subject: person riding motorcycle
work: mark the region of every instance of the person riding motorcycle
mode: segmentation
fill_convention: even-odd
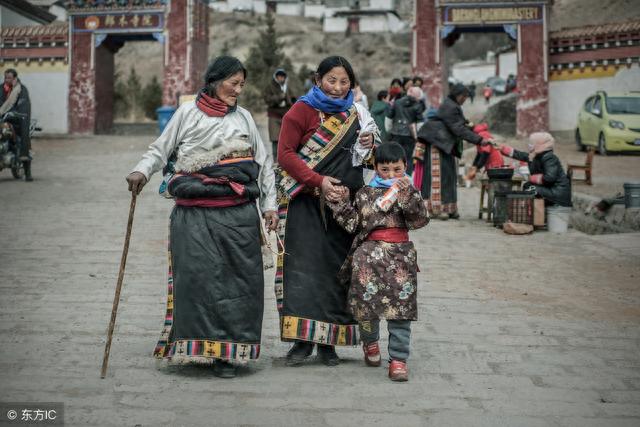
[[[14,127],[16,135],[19,135],[19,154],[20,159],[23,163],[26,181],[32,181],[31,168],[31,158],[30,154],[31,144],[29,131],[31,115],[31,105],[28,90],[17,77],[19,73],[14,69],[7,69],[4,73],[4,83],[0,92],[0,117],[8,112],[13,112],[18,113],[18,116],[8,119]]]

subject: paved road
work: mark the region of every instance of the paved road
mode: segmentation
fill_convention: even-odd
[[[461,221],[435,222],[412,236],[418,246],[421,267],[419,295],[420,319],[414,326],[410,382],[396,385],[386,379],[386,368],[365,368],[358,348],[339,350],[344,362],[332,369],[312,362],[301,368],[286,368],[282,360],[288,346],[277,339],[277,319],[270,272],[266,284],[266,298],[262,358],[234,380],[219,380],[205,367],[170,367],[150,357],[163,321],[166,287],[166,234],[171,203],[154,195],[159,181],[156,176],[139,200],[108,378],[99,380],[99,371],[124,234],[129,198],[123,178],[150,141],[143,137],[114,136],[35,141],[34,183],[14,182],[7,171],[0,172],[0,339],[0,401],[65,402],[67,425],[88,426],[334,425],[459,426],[640,426],[640,292],[639,235],[588,236],[574,231],[562,236],[541,232],[525,237],[508,236],[475,218],[478,189],[464,189],[461,193],[463,215]]]

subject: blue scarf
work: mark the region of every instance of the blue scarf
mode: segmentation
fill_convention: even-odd
[[[389,188],[400,178],[383,179],[381,178],[376,174],[373,179],[369,182],[368,186],[375,188]],[[406,173],[405,176],[409,176]]]
[[[349,90],[347,97],[343,99],[335,99],[328,96],[317,86],[313,86],[306,94],[299,98],[299,100],[319,111],[332,114],[347,111],[353,104],[354,98],[353,91]]]

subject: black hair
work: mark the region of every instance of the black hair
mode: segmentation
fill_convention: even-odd
[[[406,155],[404,148],[399,144],[395,142],[387,142],[378,146],[375,151],[374,156],[374,163],[375,165],[387,163],[391,163],[396,162],[402,160],[406,166],[407,162]]]
[[[356,80],[355,74],[351,65],[347,59],[341,56],[331,56],[322,60],[318,66],[316,73],[316,77],[319,82],[322,78],[325,75],[335,67],[343,67],[348,75],[350,82],[350,87],[352,90],[355,86]]]
[[[281,75],[287,77],[287,74],[285,70],[283,69],[277,69],[274,74],[276,76]]]
[[[422,84],[424,83],[424,79],[422,77],[418,76],[414,76],[413,78],[413,82],[414,84],[418,82],[419,80]]]
[[[388,96],[389,92],[386,90],[382,90],[378,92],[377,97],[378,100],[382,100],[384,98]]]
[[[394,83],[396,83],[401,86],[402,86],[402,82],[401,79],[397,78],[393,78],[390,84],[390,87],[394,85]]]
[[[10,68],[4,71],[5,74],[9,73],[13,75],[14,78],[17,78],[18,74],[16,70],[12,68]]]
[[[466,86],[461,83],[455,83],[450,89],[449,98],[457,102],[457,97],[461,95],[468,97],[470,96],[470,92],[467,86]]]
[[[205,73],[204,80],[205,85],[208,85],[222,81],[239,72],[243,72],[245,80],[247,77],[247,71],[240,60],[231,56],[223,56],[225,55],[217,57],[212,61],[209,64]]]
[[[405,85],[410,82],[411,83],[413,84],[413,79],[410,77],[404,77],[402,80],[402,87],[404,88]]]

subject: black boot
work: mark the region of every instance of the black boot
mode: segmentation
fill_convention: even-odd
[[[286,366],[299,366],[312,354],[314,345],[313,343],[301,341],[296,341],[292,347],[287,354],[286,359]]]
[[[30,160],[28,161],[23,161],[23,164],[25,176],[25,181],[29,182],[33,181],[33,178],[31,174],[31,162]]]
[[[335,351],[335,347],[331,345],[322,345],[318,344],[318,359],[324,364],[328,366],[335,366],[339,364],[340,360],[338,356]]]
[[[213,370],[214,375],[220,378],[232,378],[236,377],[237,369],[234,365],[227,361],[223,360],[216,360],[214,365]]]

